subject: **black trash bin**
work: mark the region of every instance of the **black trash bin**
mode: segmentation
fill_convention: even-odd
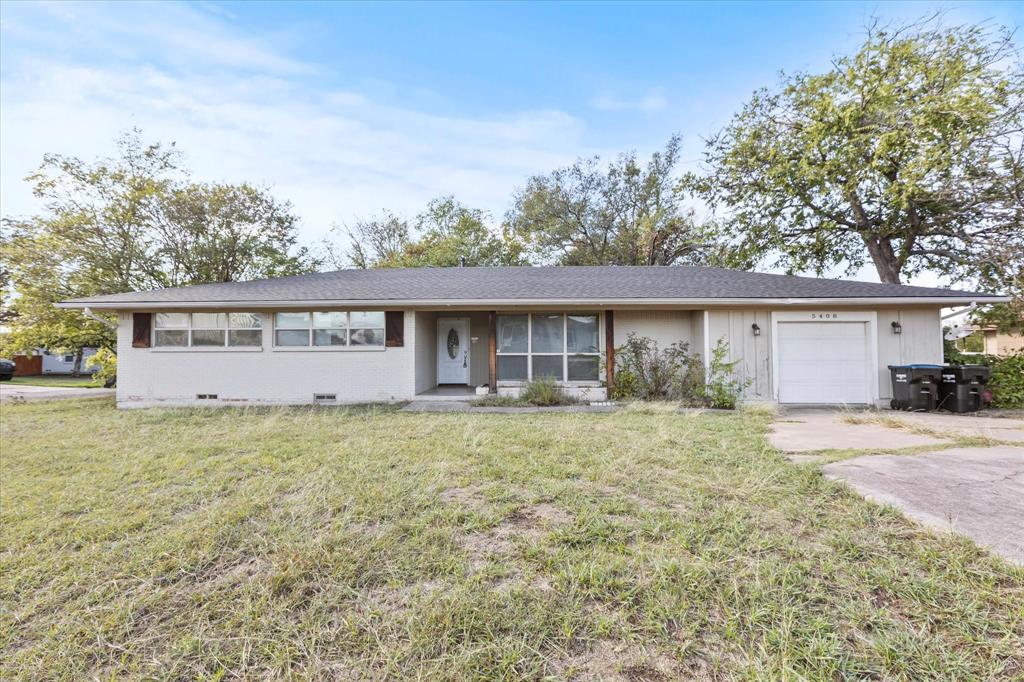
[[[987,401],[987,391],[986,387],[989,376],[990,368],[983,365],[954,365],[944,367],[942,371],[942,378],[939,389],[939,407],[955,413],[972,412],[978,411],[984,407]]]
[[[890,404],[892,409],[897,410],[922,411],[931,411],[935,409],[938,401],[938,387],[941,380],[942,366],[925,364],[889,366],[893,392],[893,398]]]

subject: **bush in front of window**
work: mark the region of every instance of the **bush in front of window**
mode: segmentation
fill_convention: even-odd
[[[565,393],[553,377],[545,376],[531,380],[522,386],[519,397],[520,401],[529,405],[541,407],[573,404],[577,402],[575,398]]]
[[[699,355],[690,354],[688,343],[678,342],[663,349],[653,340],[630,332],[625,343],[615,351],[615,375],[612,390],[612,398],[630,400],[676,400],[692,405],[705,405],[704,369]]]

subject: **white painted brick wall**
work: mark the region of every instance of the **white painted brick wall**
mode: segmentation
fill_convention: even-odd
[[[261,350],[132,348],[132,313],[118,313],[118,372],[117,399],[119,407],[145,407],[157,405],[278,404],[312,404],[314,393],[335,393],[338,403],[388,402],[412,399],[415,386],[415,315],[407,310],[404,319],[404,347],[366,350],[275,350],[272,341],[272,313],[263,314],[263,346]],[[219,400],[196,400],[196,394],[217,394]]]

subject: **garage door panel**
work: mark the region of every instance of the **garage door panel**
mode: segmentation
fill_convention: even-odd
[[[779,401],[785,403],[865,403],[869,401],[868,382],[868,325],[863,322],[780,322],[777,327],[779,364]]]

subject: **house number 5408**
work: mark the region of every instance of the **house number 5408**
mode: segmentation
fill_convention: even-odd
[[[811,319],[838,319],[838,313],[811,313]]]

